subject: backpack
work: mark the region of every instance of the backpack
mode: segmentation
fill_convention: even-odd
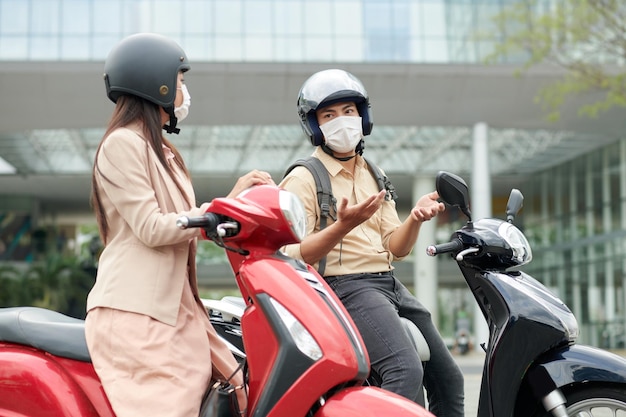
[[[296,166],[304,166],[310,171],[315,181],[317,192],[317,197],[320,210],[320,230],[325,228],[329,217],[336,221],[337,208],[336,204],[337,200],[332,193],[332,189],[328,172],[322,162],[317,158],[313,156],[296,160],[292,165],[288,167],[283,177],[284,179]],[[376,180],[380,191],[384,188],[387,192],[385,196],[385,200],[397,200],[397,194],[393,185],[390,181],[375,164],[371,163],[368,159],[363,158],[367,164],[370,171]],[[326,260],[326,256],[319,261],[318,273],[323,276]]]

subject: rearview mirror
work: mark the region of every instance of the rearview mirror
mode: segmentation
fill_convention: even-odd
[[[471,222],[471,214],[469,208],[469,197],[468,186],[462,178],[454,174],[443,171],[441,171],[437,174],[436,181],[436,189],[442,201],[451,206],[458,207],[468,218]]]
[[[523,206],[523,200],[524,198],[522,193],[517,189],[512,189],[507,203],[506,211],[507,221],[512,222],[517,214]]]

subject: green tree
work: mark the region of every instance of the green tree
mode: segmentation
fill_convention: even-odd
[[[48,253],[42,260],[32,263],[22,279],[28,283],[35,283],[37,297],[33,298],[28,304],[53,310],[78,318],[84,318],[87,293],[93,284],[94,278],[77,257],[60,255],[62,254],[54,253]]]
[[[224,249],[216,245],[214,242],[205,240],[199,240],[196,257],[197,257],[197,262],[206,264],[217,263],[224,263],[228,262],[225,251]]]
[[[626,59],[626,0],[518,0],[493,18],[496,30],[487,35],[478,35],[496,44],[495,51],[486,58],[488,63],[516,60],[521,57],[523,62],[519,74],[538,64],[552,63],[566,69],[566,75],[560,80],[540,90],[536,99],[547,112],[549,120],[558,120],[562,106],[568,98],[581,93],[600,92],[601,98],[580,106],[578,114],[593,117],[615,106],[626,107],[626,70],[624,66]]]
[[[31,305],[33,300],[42,296],[41,288],[38,282],[32,279],[25,279],[23,270],[11,264],[5,263],[0,263],[0,307],[12,307],[24,305]]]

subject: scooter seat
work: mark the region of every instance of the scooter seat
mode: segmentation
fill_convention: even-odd
[[[430,360],[430,349],[428,344],[423,335],[417,326],[412,322],[404,317],[400,317],[402,323],[414,347],[417,351],[421,361],[425,362]]]
[[[11,307],[9,308],[0,308],[0,341],[15,343],[30,346],[47,352],[54,355],[86,362],[91,361],[86,343],[84,331],[84,320],[77,319],[51,310],[34,307]]]

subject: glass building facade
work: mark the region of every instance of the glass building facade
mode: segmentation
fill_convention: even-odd
[[[535,175],[524,187],[525,204],[524,213],[524,230],[533,248],[534,260],[525,269],[556,292],[575,313],[587,342],[600,347],[624,348],[626,305],[626,139],[595,151]]]
[[[500,11],[510,0],[209,0],[0,0],[0,60],[103,60],[108,52],[121,38],[136,32],[157,32],[171,37],[182,43],[191,61],[246,62],[400,62],[423,63],[478,62],[493,48],[490,43],[476,40],[476,33],[489,27],[491,16]]]

